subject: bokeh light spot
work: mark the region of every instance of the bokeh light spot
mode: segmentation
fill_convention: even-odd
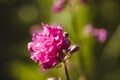
[[[26,23],[28,23],[32,22],[36,20],[38,15],[38,12],[35,6],[27,5],[26,6],[22,6],[19,11],[19,16],[20,20]]]

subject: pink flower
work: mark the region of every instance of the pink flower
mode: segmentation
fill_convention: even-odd
[[[28,45],[28,49],[31,53],[31,56],[32,60],[36,61],[34,62],[39,62],[39,64],[43,67],[41,68],[46,69],[54,67],[58,64],[63,57],[63,55],[64,55],[62,50],[65,49],[67,48],[66,47],[70,47],[69,46],[69,42],[65,41],[66,40],[64,36],[63,35],[62,27],[60,26],[49,26],[46,24],[42,24],[43,30],[39,31],[40,32],[33,33],[33,35],[32,42],[29,42]],[[64,48],[63,47],[63,46],[67,46]]]
[[[85,37],[92,36],[96,37],[98,41],[102,43],[106,41],[107,37],[107,30],[103,28],[101,29],[94,28],[93,25],[90,24],[86,26],[85,27],[83,31],[83,35],[85,35]]]
[[[52,9],[54,13],[58,13],[59,12],[65,7],[67,0],[54,0],[53,7]]]

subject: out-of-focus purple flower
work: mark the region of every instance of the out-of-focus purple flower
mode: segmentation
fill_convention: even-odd
[[[93,25],[89,24],[87,25],[86,25],[83,31],[83,35],[85,35],[85,37],[90,36],[92,33],[94,29]]]
[[[87,4],[89,0],[80,0],[81,3],[86,4]]]
[[[101,29],[94,28],[93,25],[90,24],[86,26],[85,27],[83,31],[83,34],[85,37],[92,36],[96,37],[98,41],[102,43],[106,41],[107,37],[107,30],[103,28]]]
[[[55,13],[57,13],[61,11],[65,6],[67,2],[67,0],[54,0],[53,5],[52,11]]]
[[[38,25],[33,25],[30,29],[30,33],[32,34],[36,32],[39,32],[40,30],[40,26]]]
[[[107,30],[103,28],[101,29],[94,29],[93,33],[94,37],[95,35],[96,37],[99,41],[100,42],[102,43],[106,41],[107,37]]]
[[[39,63],[42,67],[44,69],[48,69],[56,66],[57,62],[58,64],[59,62],[63,56],[63,51],[61,50],[66,49],[62,47],[64,46],[69,47],[68,45],[70,44],[66,42],[65,44],[65,39],[66,41],[65,37],[63,35],[62,27],[60,26],[50,26],[46,24],[42,24],[43,30],[39,31],[40,32],[33,33],[32,42],[29,42],[28,45],[28,49],[31,53],[31,57],[35,62],[39,62]]]

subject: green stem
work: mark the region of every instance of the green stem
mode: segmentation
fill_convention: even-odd
[[[71,80],[69,78],[69,76],[67,68],[66,63],[62,63],[64,64],[65,73],[67,80]]]

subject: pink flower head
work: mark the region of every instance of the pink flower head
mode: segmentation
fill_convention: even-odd
[[[68,0],[54,0],[53,7],[52,9],[54,13],[58,13],[59,12],[64,8],[67,1]]]
[[[28,49],[31,53],[31,56],[32,60],[36,61],[34,62],[39,62],[39,64],[43,67],[41,68],[46,69],[50,68],[55,67],[58,62],[59,64],[59,62],[63,56],[63,51],[61,50],[65,49],[67,49],[62,47],[67,45],[67,47],[69,47],[68,44],[69,45],[65,40],[64,36],[63,35],[62,27],[60,26],[49,26],[46,24],[42,24],[43,30],[39,31],[40,32],[33,33],[33,35],[32,42],[29,42],[28,45]]]

